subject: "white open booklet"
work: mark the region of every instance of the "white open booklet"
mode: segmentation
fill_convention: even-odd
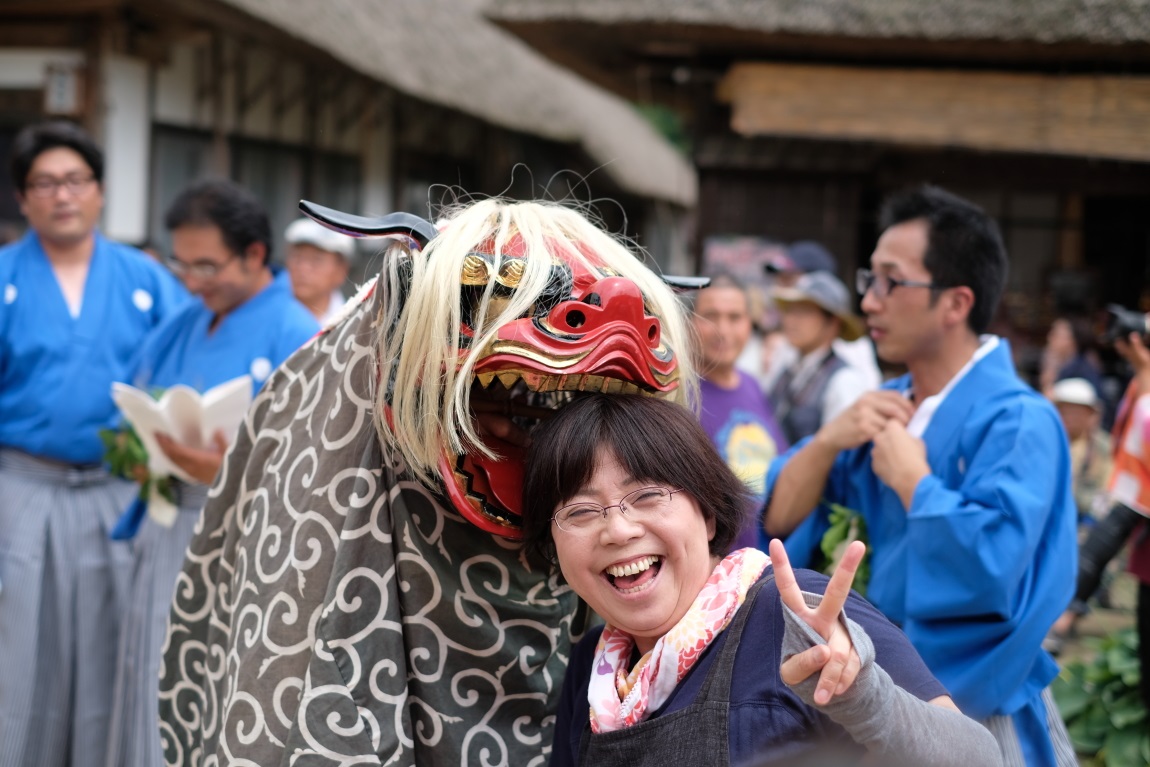
[[[217,429],[225,435],[229,445],[234,441],[252,398],[252,379],[245,375],[217,385],[202,394],[185,385],[176,385],[169,388],[157,399],[145,391],[124,383],[112,383],[112,397],[127,422],[133,427],[148,454],[148,468],[153,477],[173,476],[187,482],[196,481],[168,459],[156,442],[156,433],[167,434],[179,443],[196,448],[208,448]],[[174,521],[176,509],[154,497],[149,499],[149,513],[154,518],[169,525]]]

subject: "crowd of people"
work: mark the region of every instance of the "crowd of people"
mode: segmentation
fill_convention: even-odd
[[[889,197],[871,261],[853,279],[862,316],[832,254],[815,241],[798,241],[766,265],[779,327],[757,329],[750,288],[723,272],[698,291],[646,269],[623,244],[562,205],[490,200],[449,209],[435,226],[410,217],[292,222],[280,269],[266,209],[252,193],[230,180],[196,181],[165,212],[171,254],[159,260],[100,234],[104,162],[98,145],[73,123],[29,125],[12,144],[11,170],[28,231],[0,255],[0,767],[129,766],[377,760],[392,764],[781,764],[833,750],[835,763],[1076,766],[1074,750],[1050,692],[1056,653],[1127,541],[1138,590],[1141,667],[1150,671],[1150,352],[1137,332],[1114,341],[1135,374],[1119,403],[1108,394],[1084,324],[1066,317],[1053,325],[1036,386],[1018,377],[1008,340],[987,332],[1007,282],[1008,257],[996,223],[974,204],[930,185]],[[254,401],[242,426],[191,442],[159,433],[156,444],[183,478],[163,478],[177,511],[170,518],[148,503],[146,466],[122,478],[108,471],[109,434],[125,428],[110,393],[117,381],[154,393],[182,384],[200,392],[246,376]],[[342,294],[357,247],[335,228],[385,238],[378,281],[349,302]],[[861,540],[828,541],[847,513]],[[883,381],[878,361],[905,373]]]
[[[12,173],[29,230],[0,254],[6,295],[0,338],[0,503],[3,593],[0,597],[0,656],[8,674],[0,689],[0,763],[7,765],[105,764],[153,766],[161,763],[157,682],[168,613],[184,553],[233,434],[213,433],[201,444],[185,444],[166,434],[156,435],[162,449],[194,482],[172,481],[172,492],[179,511],[175,520],[163,519],[130,502],[139,488],[107,475],[99,431],[121,425],[109,392],[117,380],[155,393],[181,383],[201,392],[243,375],[256,392],[275,368],[319,330],[318,318],[331,314],[336,276],[342,286],[353,241],[309,221],[299,221],[286,232],[295,282],[271,265],[272,235],[266,210],[250,192],[228,180],[199,181],[180,193],[165,215],[172,251],[164,266],[138,250],[106,240],[96,227],[103,203],[103,156],[93,139],[71,123],[57,122],[27,127],[13,143]],[[312,311],[292,293],[296,283],[325,300]]]

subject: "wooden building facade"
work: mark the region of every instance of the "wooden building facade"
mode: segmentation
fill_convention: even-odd
[[[299,0],[15,0],[0,4],[0,156],[23,124],[50,116],[77,120],[103,144],[107,159],[103,230],[118,240],[166,248],[162,215],[177,192],[196,177],[229,176],[250,187],[267,204],[277,238],[296,215],[300,197],[368,215],[402,209],[429,216],[429,207],[464,194],[612,200],[599,208],[609,227],[644,242],[668,268],[686,269],[684,213],[695,204],[695,174],[688,161],[673,149],[624,101],[555,66],[482,18],[448,0],[332,0],[322,3]],[[6,172],[0,181],[0,224],[13,228],[21,223]]]
[[[1037,344],[1055,315],[1092,312],[1111,302],[1150,309],[1150,83],[1150,16],[1141,0],[1053,0],[1047,3],[987,0],[920,3],[913,0],[811,0],[807,2],[711,3],[684,0],[614,3],[604,0],[489,0],[488,17],[542,51],[616,92],[669,107],[688,125],[701,187],[694,242],[697,255],[711,236],[748,235],[784,241],[819,239],[837,253],[844,278],[866,262],[877,237],[877,210],[884,195],[911,184],[935,183],[976,201],[1000,221],[1011,257],[1010,280],[1003,317]]]

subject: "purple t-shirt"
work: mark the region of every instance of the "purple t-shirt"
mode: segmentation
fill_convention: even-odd
[[[768,404],[753,378],[739,371],[739,385],[734,389],[726,389],[704,379],[700,380],[701,407],[699,416],[701,424],[728,465],[748,486],[756,501],[748,511],[747,523],[736,540],[733,548],[760,547],[759,521],[766,498],[766,477],[772,460],[787,449],[787,444]]]

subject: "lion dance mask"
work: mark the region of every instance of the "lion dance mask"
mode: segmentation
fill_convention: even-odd
[[[691,288],[690,281],[657,277],[626,248],[572,210],[557,205],[489,200],[456,209],[436,227],[406,213],[369,220],[302,203],[304,211],[332,228],[359,236],[404,235],[389,242],[379,277],[351,301],[343,316],[288,360],[262,388],[216,480],[178,581],[161,671],[161,730],[168,765],[544,765],[547,759],[555,708],[571,644],[583,629],[583,611],[556,569],[530,560],[518,545],[523,452],[518,435],[583,391],[647,394],[685,400],[695,384],[685,350],[688,325],[668,283]]]

